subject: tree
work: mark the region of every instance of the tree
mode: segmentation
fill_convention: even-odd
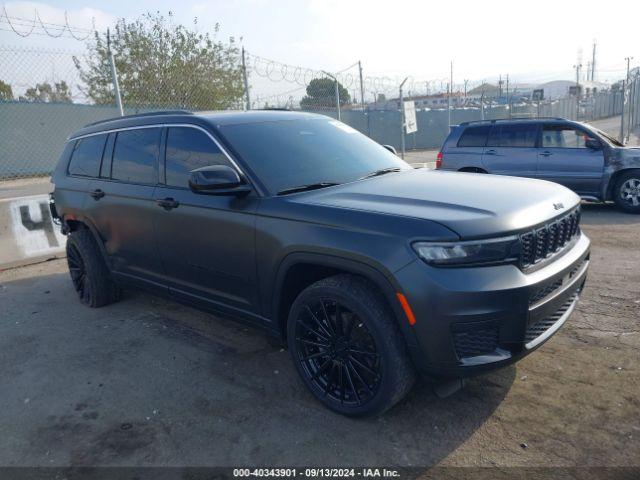
[[[160,14],[147,13],[137,20],[127,24],[124,18],[118,21],[111,39],[110,47],[114,56],[123,106],[158,106],[171,108],[224,109],[237,106],[241,103],[244,90],[239,51],[232,37],[227,45],[214,39],[219,27],[215,28],[214,38],[189,30],[181,25],[174,25]],[[84,92],[97,104],[111,104],[115,103],[106,34],[96,33],[88,47],[90,52],[84,64],[77,58],[73,59],[86,88]]]
[[[307,95],[300,102],[302,108],[332,107],[336,107],[335,88],[335,81],[327,77],[323,78],[317,78],[310,81],[306,88]],[[346,88],[338,81],[340,105],[349,104],[351,101],[350,96]]]
[[[12,88],[9,84],[4,82],[5,81],[0,80],[0,101],[10,101],[14,99],[13,95]]]
[[[62,103],[72,103],[72,98],[70,88],[64,80],[60,82],[54,83],[53,88],[49,82],[44,82],[26,90],[25,94],[19,97],[20,101],[33,102]]]

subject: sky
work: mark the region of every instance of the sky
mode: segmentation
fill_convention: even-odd
[[[90,29],[94,18],[96,28],[104,30],[121,17],[131,20],[148,11],[172,12],[175,20],[204,32],[213,30],[215,24],[220,24],[219,39],[235,36],[250,53],[288,64],[335,72],[361,60],[365,75],[401,78],[408,75],[415,79],[440,81],[449,76],[450,61],[453,61],[454,84],[467,79],[474,83],[484,80],[495,83],[499,74],[509,74],[513,82],[540,82],[556,79],[573,79],[580,48],[585,72],[595,38],[597,45],[598,80],[613,81],[623,76],[626,66],[625,57],[634,57],[631,66],[640,65],[640,43],[637,39],[640,2],[612,0],[606,2],[549,0],[526,1],[520,0],[448,1],[388,0],[115,0],[59,0],[39,2],[10,1],[3,4],[9,17],[33,18],[36,9],[43,22],[64,23],[65,10],[71,26]],[[76,51],[83,49],[82,42],[67,38],[53,39],[39,34],[23,38],[7,30],[7,22],[0,22],[0,46],[42,47]]]

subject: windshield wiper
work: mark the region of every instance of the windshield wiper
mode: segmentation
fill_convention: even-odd
[[[386,174],[400,171],[402,169],[399,167],[390,167],[378,170],[377,170],[366,175],[358,179],[360,180],[374,177]]]
[[[314,190],[332,186],[339,185],[339,183],[333,182],[318,182],[316,183],[308,184],[294,187],[285,189],[278,192],[277,191],[277,195],[283,195],[300,192]]]

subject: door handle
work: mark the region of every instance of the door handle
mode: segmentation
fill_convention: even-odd
[[[93,199],[94,197],[94,200],[98,200],[105,196],[105,194],[102,190],[98,189],[97,189],[90,193],[90,195]]]
[[[497,154],[496,150],[492,149],[485,151],[484,153],[488,155],[495,155]]]
[[[553,153],[549,151],[544,151],[539,154],[544,157],[548,157],[552,155],[553,155]]]
[[[166,210],[170,210],[178,207],[179,206],[179,202],[170,197],[162,199],[157,199],[156,202],[158,205]]]

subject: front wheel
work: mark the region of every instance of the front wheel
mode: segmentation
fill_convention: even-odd
[[[360,416],[380,414],[390,408],[408,393],[414,382],[414,371],[407,354],[404,340],[387,305],[383,302],[377,290],[366,280],[350,275],[338,275],[318,281],[304,290],[295,301],[290,311],[287,330],[288,344],[294,364],[307,387],[316,398],[329,408],[339,413],[352,416]]]
[[[613,190],[613,195],[615,203],[622,209],[631,213],[640,213],[640,171],[632,171],[622,174],[617,180]]]

